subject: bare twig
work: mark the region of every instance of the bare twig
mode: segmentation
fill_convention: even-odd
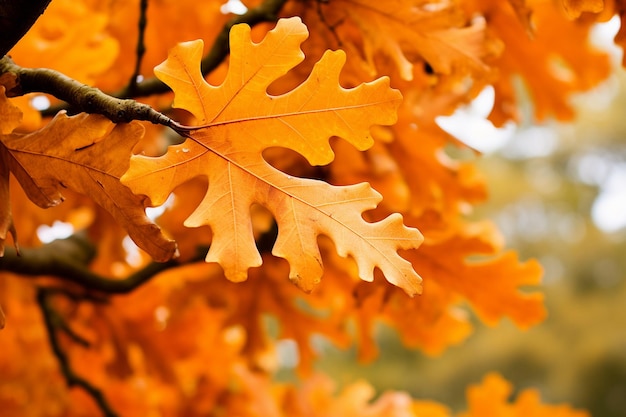
[[[138,78],[140,74],[142,60],[146,50],[144,39],[145,31],[147,24],[147,17],[146,17],[148,5],[148,0],[140,0],[140,15],[138,23],[138,36],[136,50],[136,59],[135,68],[128,85],[127,90],[131,92],[137,90]]]
[[[51,323],[58,329],[67,335],[73,341],[86,348],[90,347],[90,342],[73,330],[62,316],[55,310],[50,309],[49,313],[51,313],[49,316]],[[63,288],[47,287],[45,289],[46,294],[51,296],[55,294],[60,294],[74,301],[78,302],[84,299],[83,295],[76,294]],[[44,290],[42,288],[38,290]]]
[[[288,0],[265,0],[263,3],[255,8],[250,9],[243,15],[236,16],[226,23],[215,40],[209,52],[201,61],[201,71],[204,76],[217,68],[228,55],[230,50],[229,45],[229,34],[232,27],[237,24],[245,23],[251,26],[264,22],[273,22],[277,20],[279,11]],[[169,87],[157,78],[153,77],[145,80],[138,84],[134,92],[125,89],[114,94],[116,97],[138,97],[164,93],[170,91]]]
[[[325,25],[331,33],[336,42],[338,47],[342,47],[343,44],[336,30],[337,27],[343,23],[343,18],[334,24],[330,24],[326,18],[322,9],[322,5],[326,6],[329,4],[329,0],[316,0],[316,11],[321,23]]]
[[[101,390],[92,385],[91,383],[74,372],[70,364],[69,358],[62,348],[57,335],[57,328],[67,332],[61,323],[64,322],[57,312],[51,304],[49,299],[53,293],[45,288],[40,288],[37,293],[37,300],[41,309],[51,348],[59,363],[61,370],[69,387],[77,386],[86,391],[88,395],[94,399],[105,417],[116,417],[119,415],[112,409]]]

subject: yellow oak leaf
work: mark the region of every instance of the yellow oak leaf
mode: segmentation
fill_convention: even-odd
[[[376,223],[368,223],[362,217],[363,212],[376,207],[382,197],[366,183],[339,187],[319,181],[292,177],[274,168],[263,159],[262,152],[271,147],[289,148],[301,154],[313,165],[328,164],[334,156],[328,141],[333,135],[343,138],[362,151],[374,144],[368,129],[373,125],[394,124],[401,95],[389,87],[389,79],[383,78],[346,90],[338,84],[339,73],[345,61],[345,53],[327,51],[313,69],[308,79],[290,92],[280,95],[268,95],[268,86],[304,59],[300,46],[309,34],[299,18],[280,19],[261,43],[252,43],[248,25],[236,25],[230,32],[231,51],[229,72],[220,86],[209,85],[201,76],[200,65],[203,45],[201,41],[182,43],[172,50],[167,60],[155,69],[157,76],[171,87],[175,94],[174,106],[189,110],[201,124],[182,144],[169,147],[165,155],[155,158],[138,155],[132,158],[130,168],[122,179],[135,193],[147,195],[155,205],[163,203],[175,187],[197,176],[208,177],[209,187],[203,200],[185,222],[188,227],[210,225],[214,237],[205,261],[220,263],[230,281],[246,280],[248,268],[262,265],[261,257],[255,245],[249,209],[255,203],[262,205],[272,213],[278,225],[278,236],[272,251],[274,255],[287,259],[290,265],[289,277],[307,292],[320,280],[323,269],[317,238],[321,235],[331,237],[340,256],[351,255],[356,261],[361,279],[372,282],[374,267],[380,268],[388,280],[411,294],[419,293],[421,279],[406,260],[398,254],[398,250],[417,248],[423,239],[419,231],[404,226],[401,215],[394,214]]]
[[[176,254],[176,244],[164,236],[156,225],[149,220],[144,211],[145,198],[135,195],[118,180],[127,169],[132,148],[143,134],[143,127],[137,122],[115,125],[103,116],[82,114],[72,117],[60,113],[41,130],[26,134],[13,133],[0,135],[0,158],[2,170],[0,178],[0,192],[6,188],[8,198],[8,170],[13,173],[31,201],[43,208],[56,206],[64,200],[62,190],[69,189],[88,196],[109,212],[139,246],[151,254],[155,260],[166,261]],[[11,212],[2,207],[0,211],[0,225],[6,225]],[[3,203],[10,200],[2,198]]]

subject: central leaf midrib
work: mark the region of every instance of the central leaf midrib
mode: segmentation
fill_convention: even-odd
[[[398,100],[396,99],[389,99],[389,100],[353,105],[349,105],[338,107],[314,109],[309,110],[272,114],[246,117],[244,118],[227,120],[209,123],[204,125],[195,126],[194,129],[200,130],[203,129],[209,129],[214,127],[223,126],[231,124],[253,122],[258,121],[262,121],[270,119],[276,119],[294,117],[305,115],[316,114],[328,112],[338,112],[363,108],[366,107],[381,105],[390,102]]]
[[[227,156],[215,151],[207,145],[200,143],[203,146],[209,151],[221,158],[225,160],[227,164],[231,164],[241,170],[245,173],[251,176],[284,194],[288,197],[305,205],[315,210],[340,225],[365,242],[391,265],[397,272],[400,276],[404,276],[399,267],[380,250],[371,242],[356,231],[336,218],[330,215],[319,208],[303,199],[288,192],[283,188],[273,184],[273,183],[258,175],[252,171],[245,168],[235,161]],[[263,161],[266,165],[273,169],[275,169],[264,160]],[[282,171],[276,170],[282,175],[287,176]],[[372,224],[364,220],[363,220],[364,223]],[[406,241],[411,239],[402,239]]]

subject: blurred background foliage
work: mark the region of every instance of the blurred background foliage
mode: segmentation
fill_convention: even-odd
[[[355,351],[339,351],[322,342],[318,345],[324,352],[318,368],[333,373],[341,383],[350,383],[361,377],[373,382],[379,392],[389,389],[406,390],[416,397],[441,401],[455,410],[466,409],[465,389],[491,371],[497,371],[514,383],[518,391],[528,387],[539,388],[544,401],[552,403],[567,402],[578,408],[586,408],[595,417],[626,416],[626,119],[626,73],[619,64],[621,57],[616,56],[616,74],[595,90],[575,99],[579,117],[574,122],[565,124],[552,122],[519,126],[487,154],[476,158],[472,153],[457,153],[457,157],[474,158],[486,177],[491,194],[488,203],[478,207],[473,217],[494,219],[504,234],[508,246],[518,251],[522,259],[537,258],[545,268],[544,289],[549,316],[545,322],[524,332],[506,321],[491,329],[474,319],[476,332],[465,342],[434,358],[404,348],[393,332],[381,325],[379,329],[381,355],[373,364],[358,364]]]

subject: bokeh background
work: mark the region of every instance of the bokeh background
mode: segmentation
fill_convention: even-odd
[[[378,331],[382,356],[373,363],[365,365],[357,363],[355,351],[339,351],[320,341],[319,348],[323,353],[319,369],[330,373],[342,383],[348,384],[362,377],[371,382],[380,393],[387,389],[406,390],[415,397],[440,401],[456,411],[466,409],[465,391],[468,385],[479,382],[487,372],[496,371],[515,384],[517,392],[531,386],[540,390],[544,402],[555,403],[567,402],[577,408],[588,409],[594,417],[626,417],[626,72],[621,67],[621,52],[610,46],[620,23],[613,20],[594,33],[594,42],[611,52],[616,74],[595,90],[574,98],[578,119],[566,124],[553,121],[532,122],[532,108],[527,104],[525,123],[515,128],[511,126],[496,130],[483,119],[489,112],[490,91],[486,91],[474,105],[462,110],[451,119],[442,119],[441,123],[451,131],[465,132],[467,141],[486,152],[482,155],[450,149],[454,157],[475,159],[488,181],[491,195],[488,203],[477,208],[474,217],[493,219],[501,229],[509,247],[518,250],[522,259],[537,258],[545,268],[544,289],[549,316],[545,322],[524,332],[506,321],[491,329],[474,319],[476,331],[467,341],[434,358],[403,348],[395,334],[381,325]]]

